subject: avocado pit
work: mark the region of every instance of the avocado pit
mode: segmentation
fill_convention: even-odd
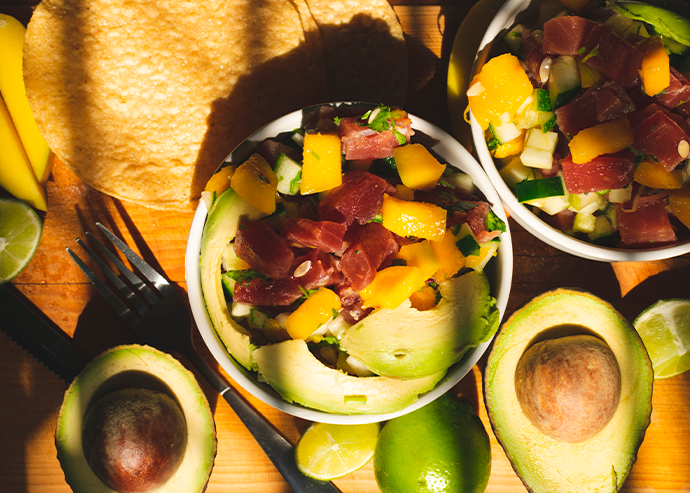
[[[579,443],[587,440],[603,429],[613,416],[618,406],[621,393],[621,373],[616,357],[604,341],[589,335],[572,335],[553,339],[542,340],[528,348],[518,361],[515,376],[515,387],[517,398],[524,413],[536,428],[546,435],[563,442]]]
[[[155,390],[140,388],[124,388],[108,393],[96,401],[87,412],[83,425],[82,444],[85,457],[94,474],[106,485],[119,493],[147,492],[163,485],[176,471],[183,459],[187,441],[187,427],[184,415],[178,404],[169,395]]]

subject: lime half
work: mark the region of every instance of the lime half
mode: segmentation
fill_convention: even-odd
[[[690,299],[669,299],[656,302],[641,313],[635,320],[633,324],[640,336],[648,352],[654,371],[655,379],[669,378],[682,373],[690,369]]]
[[[360,469],[370,461],[373,456],[380,429],[380,424],[376,423],[356,425],[342,425],[322,423],[313,423],[304,433],[299,440],[295,448],[295,457],[298,468],[307,476],[320,480],[329,480],[341,477]]]
[[[9,198],[0,198],[0,285],[9,281],[19,274],[32,258],[40,240],[42,229],[42,223],[38,215],[31,206],[20,200]]]

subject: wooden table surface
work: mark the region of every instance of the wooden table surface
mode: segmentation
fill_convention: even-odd
[[[182,291],[186,289],[183,260],[192,213],[154,211],[115,200],[84,185],[64,164],[57,162],[47,188],[49,210],[44,217],[44,231],[38,251],[26,270],[12,282],[90,357],[114,345],[136,342],[121,322],[64,251],[99,220],[109,226]],[[0,493],[65,493],[70,491],[58,462],[53,441],[54,427],[66,385],[0,332]],[[631,320],[642,310],[659,298],[690,297],[690,256],[659,262],[606,264],[579,259],[543,244],[510,220],[515,252],[513,285],[508,306],[508,313],[543,291],[564,286],[583,288],[607,300]],[[452,132],[446,104],[447,67],[454,36],[475,0],[392,0],[408,42],[410,75],[406,109]],[[690,372],[674,378],[655,382],[652,421],[624,491],[651,492],[690,492]],[[218,452],[207,493],[232,492],[283,493],[291,490],[227,404],[202,382],[215,416],[218,438]],[[491,438],[493,462],[488,492],[516,492],[525,491],[492,433],[481,397],[481,361],[453,390],[472,401]],[[309,423],[270,408],[241,390],[246,399],[293,443]],[[345,493],[378,493],[371,462],[361,470],[334,482]],[[31,0],[0,0],[0,10],[27,22],[31,14]],[[208,362],[213,362],[197,332],[196,340]]]

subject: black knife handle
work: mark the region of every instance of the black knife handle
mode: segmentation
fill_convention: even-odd
[[[0,330],[10,337],[16,343],[65,382],[70,383],[84,368],[91,360],[76,348],[71,340],[58,326],[42,313],[11,283],[0,287]]]

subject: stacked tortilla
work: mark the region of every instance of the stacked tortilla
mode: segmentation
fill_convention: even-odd
[[[155,208],[188,210],[194,207],[206,182],[228,153],[253,132],[277,117],[302,107],[331,100],[361,100],[402,105],[407,83],[407,55],[402,30],[390,5],[384,0],[158,0],[43,0],[31,17],[25,41],[24,73],[28,97],[40,129],[51,148],[85,183],[113,197]]]

